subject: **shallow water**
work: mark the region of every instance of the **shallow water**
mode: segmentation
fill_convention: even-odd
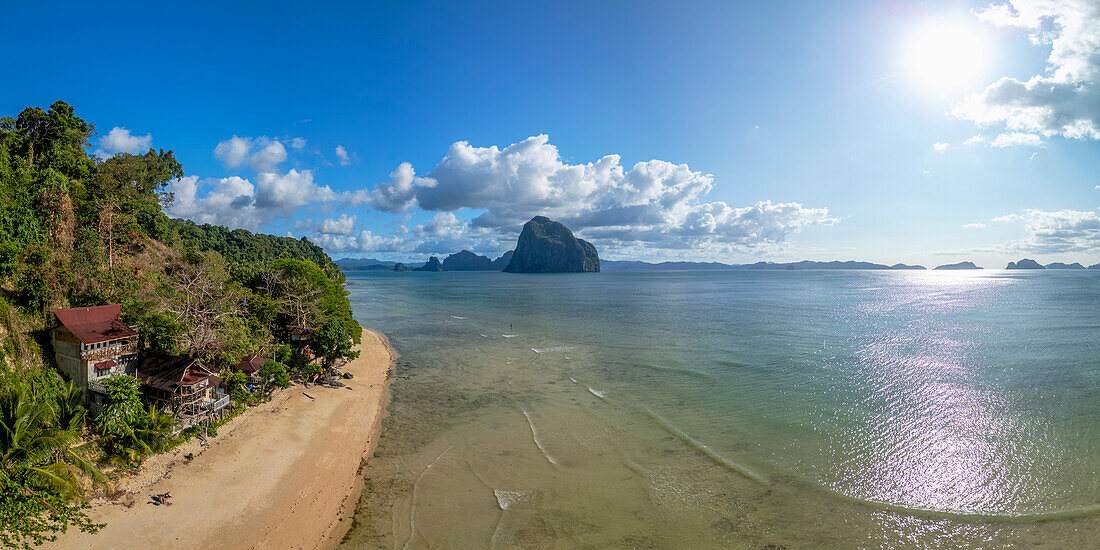
[[[596,274],[522,275],[495,273],[348,273],[349,288],[358,321],[387,334],[401,355],[381,443],[365,471],[367,487],[346,543],[349,547],[424,548],[818,548],[1091,547],[1100,539],[1100,476],[1100,272],[816,272],[608,272]]]

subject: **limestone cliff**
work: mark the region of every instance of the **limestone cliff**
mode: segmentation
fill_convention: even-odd
[[[504,271],[514,273],[594,272],[600,271],[600,261],[595,247],[589,242],[576,238],[568,228],[561,224],[542,216],[536,216],[524,225],[511,259]]]

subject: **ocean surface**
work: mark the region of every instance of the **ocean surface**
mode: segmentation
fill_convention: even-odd
[[[364,470],[366,487],[345,547],[403,548],[1100,548],[1100,273],[1093,271],[1030,272],[987,270],[957,272],[797,271],[606,272],[593,274],[413,273],[348,272],[348,288],[358,322],[386,334],[400,355],[391,387],[392,398],[376,455]]]

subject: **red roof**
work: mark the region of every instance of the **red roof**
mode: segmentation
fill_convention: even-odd
[[[118,364],[113,360],[105,360],[107,361],[102,361],[95,364],[95,368],[98,370],[105,370],[113,367]]]
[[[92,344],[129,337],[136,336],[137,332],[119,320],[121,304],[110,304],[101,306],[51,310],[63,325],[85,344]]]
[[[243,358],[236,366],[237,370],[249,373],[257,373],[268,360],[267,358],[250,355]]]

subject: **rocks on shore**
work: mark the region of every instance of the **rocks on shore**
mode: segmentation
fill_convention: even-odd
[[[509,263],[502,271],[515,273],[599,272],[600,262],[596,248],[589,242],[576,238],[567,227],[544,216],[537,216],[525,224],[518,239],[518,243]]]

